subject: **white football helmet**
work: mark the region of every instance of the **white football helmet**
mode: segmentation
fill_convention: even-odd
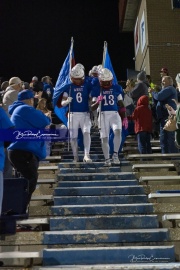
[[[74,66],[71,71],[70,73],[70,77],[73,84],[78,85],[78,86],[83,84],[84,80],[84,75],[85,77],[84,70],[78,66]]]
[[[102,69],[102,65],[98,65],[97,68],[99,73]]]
[[[113,80],[113,76],[112,72],[108,69],[106,68],[102,68],[99,74],[99,79],[102,81],[109,81]]]
[[[99,73],[97,66],[92,66],[94,67],[90,70],[89,75],[89,76],[94,77],[98,77],[98,71]]]
[[[74,66],[79,67],[84,70],[85,70],[85,67],[80,63],[78,63]]]
[[[99,74],[99,79],[101,87],[106,88],[110,88],[112,86],[113,76],[112,72],[108,69],[106,68],[102,68]]]
[[[84,77],[84,70],[78,66],[77,65],[73,67],[70,73],[71,77],[77,79],[83,79]]]

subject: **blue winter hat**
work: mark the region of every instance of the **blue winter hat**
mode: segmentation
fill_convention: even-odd
[[[24,90],[18,93],[18,101],[20,101],[28,99],[34,98],[34,95],[32,91],[30,90]]]

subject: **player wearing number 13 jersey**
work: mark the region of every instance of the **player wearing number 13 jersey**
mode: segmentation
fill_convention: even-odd
[[[91,140],[90,134],[91,124],[89,109],[89,102],[90,94],[92,86],[87,80],[84,80],[84,75],[85,77],[84,70],[78,66],[74,66],[70,73],[71,83],[63,87],[63,96],[61,104],[63,106],[69,105],[68,124],[68,128],[70,133],[71,145],[73,153],[74,158],[74,162],[78,162],[78,145],[77,141],[78,135],[78,129],[81,128],[83,134],[84,150],[84,157],[83,162],[92,162],[89,155]]]
[[[125,108],[123,103],[123,99],[122,94],[123,96],[122,88],[118,85],[113,85],[112,83],[113,79],[113,75],[109,69],[103,68],[99,75],[99,79],[100,85],[99,87],[95,87],[91,93],[92,99],[92,103],[91,107],[93,111],[99,107],[99,112],[98,123],[99,127],[103,153],[105,158],[105,166],[112,166],[109,157],[109,136],[110,128],[112,128],[114,135],[114,153],[112,159],[115,164],[120,164],[118,157],[118,153],[121,142],[121,138],[122,124],[125,125],[125,121],[128,119],[125,116]],[[122,122],[120,116],[118,112],[119,110],[123,112],[122,117]]]

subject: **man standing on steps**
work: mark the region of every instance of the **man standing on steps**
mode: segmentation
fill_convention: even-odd
[[[98,123],[99,127],[103,153],[105,158],[105,166],[111,166],[111,163],[109,153],[109,136],[110,128],[112,128],[114,135],[114,152],[112,158],[113,164],[120,164],[119,157],[118,159],[118,154],[121,142],[121,137],[122,125],[127,129],[128,125],[128,121],[126,117],[126,110],[123,103],[123,96],[122,98],[123,93],[121,87],[118,85],[113,85],[112,83],[113,79],[113,75],[111,71],[107,68],[103,68],[100,73],[99,76],[100,87],[94,87],[94,88],[91,94],[92,98],[92,110],[96,110],[99,106],[100,113],[99,111]],[[123,118],[121,122],[121,117]],[[117,107],[120,106],[120,109]],[[119,112],[121,116],[120,118]]]
[[[90,94],[92,87],[90,83],[85,78],[84,70],[78,65],[73,67],[70,73],[70,77],[71,83],[66,85],[62,87],[61,92],[63,92],[63,96],[61,104],[63,106],[69,106],[68,121],[68,126],[70,134],[70,140],[74,158],[74,162],[79,162],[78,153],[78,144],[77,140],[78,136],[78,129],[81,128],[83,134],[84,150],[84,157],[83,161],[87,163],[93,162],[92,161],[89,156],[91,140],[90,134],[91,124],[89,109],[89,102]]]

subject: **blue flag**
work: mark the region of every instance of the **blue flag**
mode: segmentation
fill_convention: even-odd
[[[55,113],[62,122],[67,126],[67,116],[68,106],[64,107],[61,106],[62,94],[62,87],[67,84],[70,83],[70,78],[69,76],[71,68],[74,66],[74,59],[73,44],[71,40],[71,46],[67,56],[60,71],[55,87],[54,91],[53,100],[54,111]]]
[[[104,68],[107,68],[112,72],[113,76],[113,84],[115,84],[113,85],[118,84],[118,82],[113,68],[110,57],[108,51],[107,46],[106,48],[105,55],[104,64]]]

